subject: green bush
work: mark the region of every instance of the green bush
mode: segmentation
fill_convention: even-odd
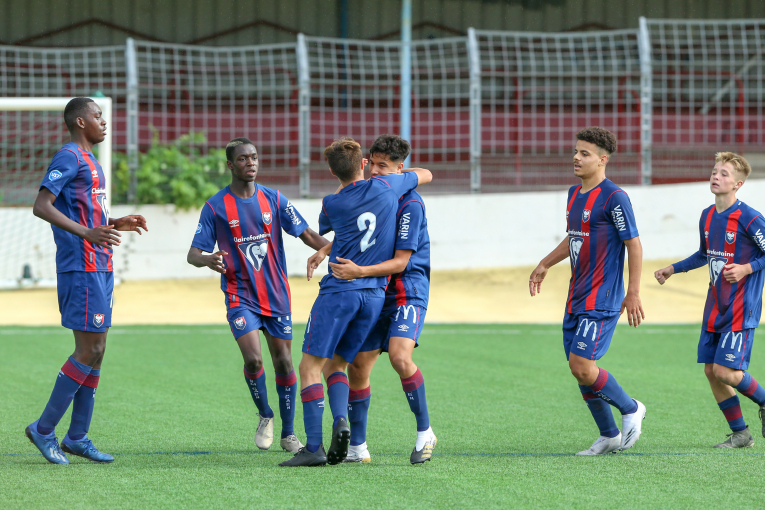
[[[230,182],[230,172],[226,165],[225,149],[213,149],[204,154],[199,148],[205,146],[207,141],[204,133],[189,133],[170,143],[159,143],[158,134],[154,131],[153,139],[150,149],[144,153],[139,153],[139,160],[137,172],[137,204],[173,204],[180,209],[198,208],[210,197]],[[126,153],[114,152],[113,157],[114,203],[127,203],[130,183],[130,175]]]

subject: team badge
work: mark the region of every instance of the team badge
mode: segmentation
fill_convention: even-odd
[[[582,217],[582,221],[586,223],[587,222],[589,221],[590,217],[591,211],[587,209],[584,209],[583,212]]]
[[[709,269],[710,280],[713,286],[715,285],[718,278],[724,267],[727,263],[727,259],[714,257],[709,257],[708,263]]]
[[[93,319],[93,324],[98,328],[102,327],[104,323],[104,314],[94,314]]]
[[[52,170],[49,175],[49,179],[52,181],[59,179],[61,176],[62,178],[62,174],[61,172],[57,170]]]
[[[242,243],[237,246],[246,259],[256,271],[260,271],[262,267],[263,262],[267,255],[268,243],[267,238],[253,242]]]
[[[263,221],[265,225],[270,225],[272,220],[272,217],[271,212],[263,212],[262,215]]]
[[[242,330],[246,327],[246,322],[245,318],[242,316],[235,319],[234,320],[234,325],[237,329]]]
[[[726,236],[725,238],[727,243],[730,244],[734,243],[736,235],[736,233],[734,232],[728,231],[726,232]]]
[[[196,234],[197,234],[201,233],[202,229],[202,227],[201,223],[199,223],[196,229]]]

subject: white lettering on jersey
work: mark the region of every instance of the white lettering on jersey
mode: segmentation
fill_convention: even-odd
[[[765,252],[765,236],[762,232],[761,229],[758,229],[755,234],[755,236],[754,240],[758,246],[761,250],[761,251]]]
[[[285,206],[285,211],[291,222],[295,225],[299,225],[302,223],[300,219],[298,217],[295,210],[293,205],[288,201],[286,208]]]
[[[360,248],[362,253],[372,246],[376,243],[376,239],[369,242],[376,228],[376,216],[371,212],[364,212],[357,219],[357,225],[359,230],[362,231],[367,230],[360,243]]]
[[[626,230],[626,223],[625,218],[623,212],[621,208],[621,204],[618,204],[612,211],[612,219],[614,224],[618,231],[622,231]]]
[[[409,235],[410,221],[411,223],[410,217],[410,213],[404,213],[401,218],[399,226],[399,238],[402,240],[407,240]]]

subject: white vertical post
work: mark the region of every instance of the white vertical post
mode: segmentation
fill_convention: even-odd
[[[307,198],[310,194],[310,81],[310,73],[307,46],[304,34],[300,33],[297,38],[296,56],[298,72],[298,102],[299,114],[298,121],[299,177],[300,197]]]
[[[411,105],[412,101],[411,84],[411,44],[412,36],[411,32],[412,20],[412,0],[402,0],[401,25],[401,40],[402,42],[400,64],[400,136],[411,143]],[[411,159],[411,153],[405,161],[404,166],[409,168]]]
[[[132,38],[128,38],[126,45],[127,102],[127,159],[130,176],[130,181],[127,200],[129,204],[137,204],[137,174],[139,161],[138,120],[138,80],[137,57],[135,47],[135,43]]]
[[[639,20],[639,26],[638,39],[641,75],[640,82],[640,133],[641,151],[641,184],[646,185],[652,184],[652,64],[650,35],[646,18],[641,16]]]
[[[469,108],[470,136],[470,163],[471,167],[470,178],[470,184],[471,192],[475,193],[480,192],[481,188],[481,75],[480,56],[475,28],[470,27],[468,31],[467,49],[468,53],[470,85],[469,92],[470,104]]]

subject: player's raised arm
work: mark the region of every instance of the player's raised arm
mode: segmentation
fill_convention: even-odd
[[[549,269],[553,266],[569,257],[569,241],[567,235],[557,247],[544,258],[532,272],[529,279],[529,290],[532,297],[541,292],[541,284],[545,277]]]
[[[677,273],[686,272],[703,266],[707,264],[707,253],[705,229],[705,225],[706,211],[702,215],[699,222],[699,227],[700,243],[699,250],[684,260],[677,262],[654,272],[654,276],[659,284],[663,285],[673,274]]]
[[[402,173],[413,172],[418,176],[418,186],[432,182],[433,178],[432,174],[429,170],[422,168],[408,168],[402,170]]]
[[[623,241],[627,249],[628,257],[629,279],[627,292],[624,300],[622,304],[620,313],[627,311],[628,322],[630,326],[637,327],[645,317],[639,294],[642,269],[642,245],[638,236],[633,238]]]

